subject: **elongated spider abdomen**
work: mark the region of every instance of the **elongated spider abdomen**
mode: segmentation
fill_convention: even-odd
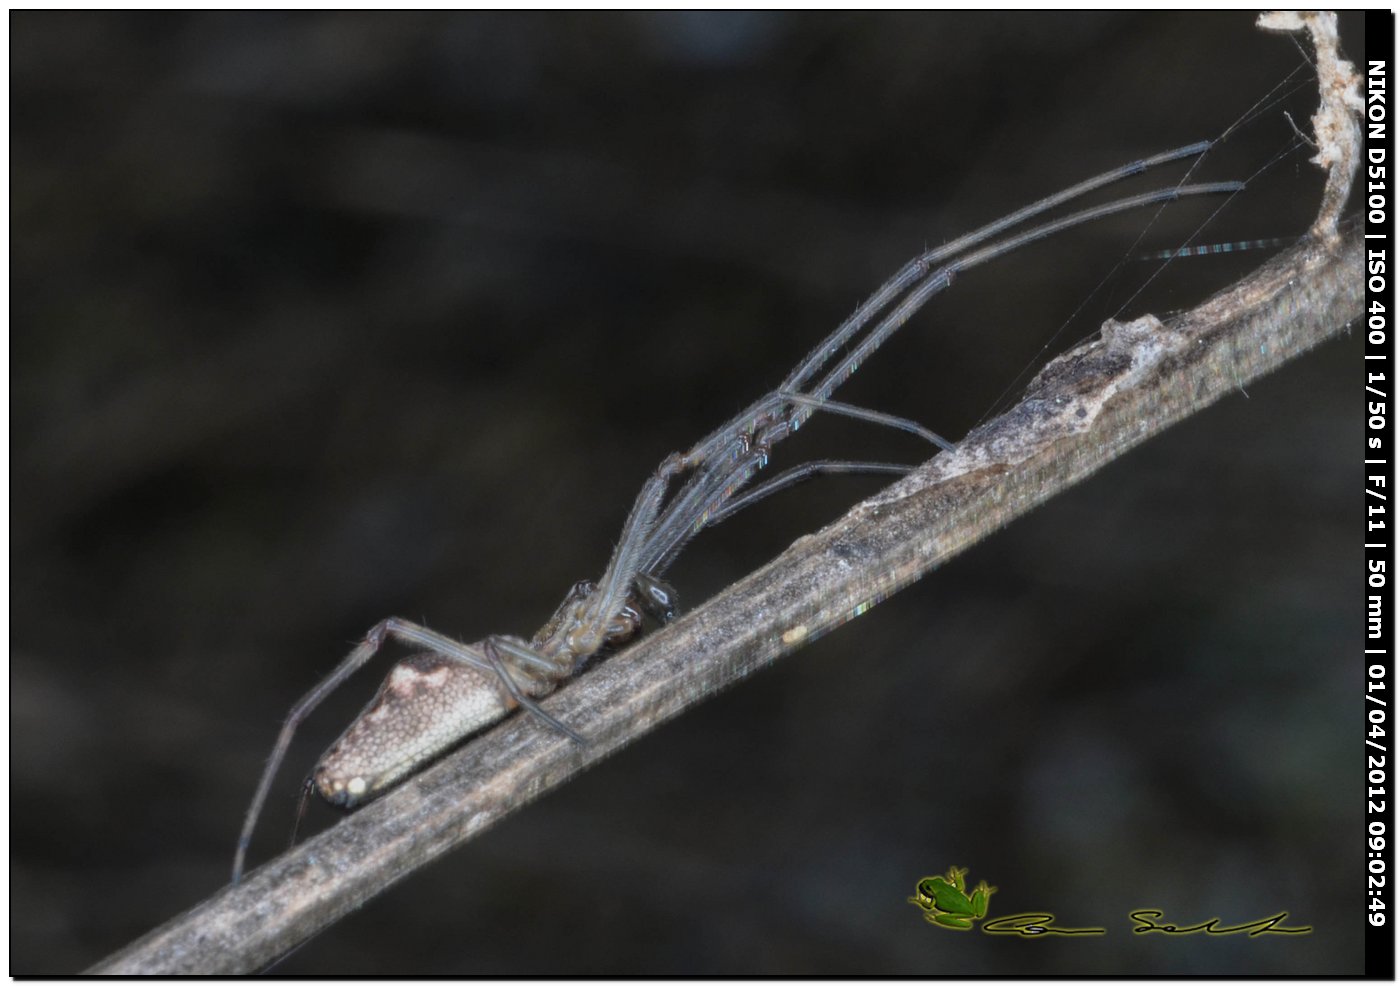
[[[335,805],[351,809],[392,785],[474,732],[504,717],[517,706],[495,677],[470,666],[430,653],[417,653],[396,663],[377,694],[321,759],[312,774],[313,785],[322,798]]]

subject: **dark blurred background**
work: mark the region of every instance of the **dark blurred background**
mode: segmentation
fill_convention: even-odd
[[[1094,172],[1223,130],[1266,101],[1197,171],[1200,179],[1255,178],[1202,233],[1204,242],[1299,235],[1310,225],[1322,179],[1302,152],[1274,160],[1314,109],[1315,91],[1292,41],[1253,30],[1251,15],[255,14],[144,15],[12,13],[11,970],[26,973],[77,971],[220,888],[255,780],[286,709],[378,618],[397,613],[466,639],[535,630],[574,580],[599,574],[634,493],[655,464],[758,396],[908,256]],[[1346,336],[1186,422],[844,628],[685,716],[377,899],[285,960],[284,973],[1358,973],[1361,969],[1360,337]],[[961,437],[1025,368],[1093,333],[1156,268],[1131,259],[1055,334],[1126,253],[1178,246],[1221,202],[1175,205],[1133,247],[1147,216],[1105,222],[962,277],[839,395]],[[879,480],[831,479],[793,490],[698,538],[671,574],[692,606],[881,487]],[[918,879],[957,863],[1000,887],[993,913],[1046,908],[1068,925],[1109,927],[1097,940],[1017,941],[932,929],[905,900]],[[298,779],[378,683],[380,664],[317,716],[294,752],[253,851],[260,862],[286,839]],[[905,436],[820,418],[778,451],[776,466],[819,455],[921,461],[928,451]],[[1193,305],[1264,259],[1258,252],[1174,262],[1124,315]],[[1253,920],[1286,910],[1311,936],[1133,936],[1126,912],[1149,905],[1179,922]],[[1359,14],[1342,25],[1349,55],[1363,56]],[[1122,191],[1174,183],[1181,166]]]

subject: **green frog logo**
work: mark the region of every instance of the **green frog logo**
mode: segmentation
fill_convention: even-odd
[[[922,909],[924,918],[930,923],[956,930],[970,930],[975,922],[986,917],[988,900],[997,889],[979,881],[970,898],[966,892],[964,877],[968,870],[953,865],[945,876],[926,877],[917,882],[915,896],[908,898],[909,902]]]

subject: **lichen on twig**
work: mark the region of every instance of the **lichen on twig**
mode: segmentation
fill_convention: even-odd
[[[1329,172],[1319,212],[1310,231],[1312,235],[1334,241],[1338,235],[1338,224],[1350,194],[1352,182],[1361,156],[1361,131],[1359,120],[1364,111],[1359,75],[1351,62],[1341,57],[1336,14],[1329,11],[1294,12],[1274,11],[1261,14],[1256,24],[1263,30],[1285,33],[1309,32],[1315,51],[1314,62],[1319,85],[1320,104],[1311,121],[1318,150],[1312,161]]]

